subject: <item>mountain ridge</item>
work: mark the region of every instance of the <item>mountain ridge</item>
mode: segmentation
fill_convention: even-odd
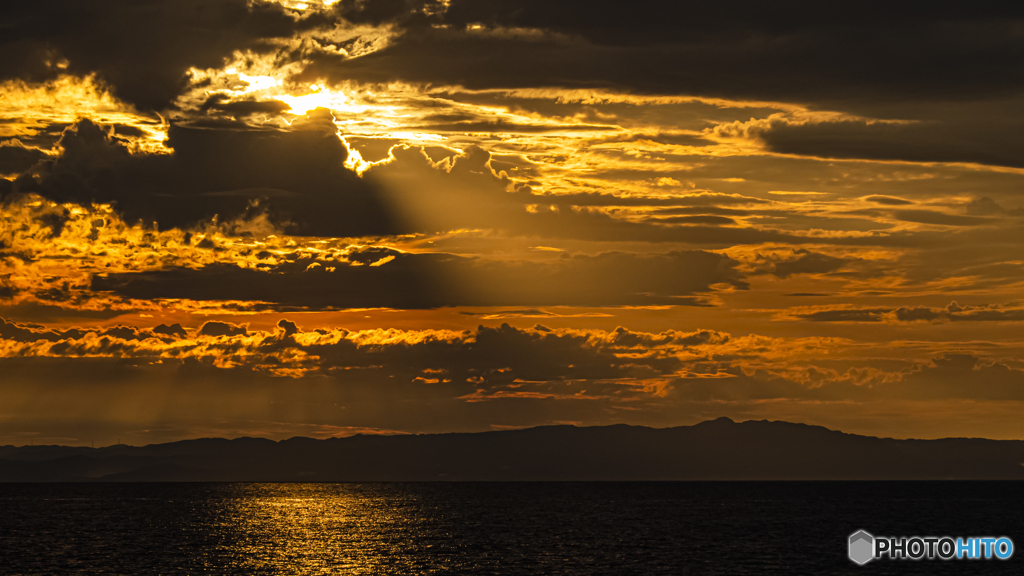
[[[1024,441],[976,438],[898,439],[856,435],[815,425],[781,421],[751,420],[739,423],[724,417],[687,426],[659,428],[621,424],[598,426],[551,425],[511,430],[426,434],[366,435],[321,439],[298,436],[278,441],[255,437],[193,439],[142,446],[117,445],[99,448],[56,446],[0,446],[0,482],[191,481],[468,481],[633,480],[1024,480]]]

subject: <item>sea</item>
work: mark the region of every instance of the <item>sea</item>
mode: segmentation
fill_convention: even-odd
[[[1024,482],[935,482],[729,482],[367,483],[279,484],[220,483],[0,484],[0,574],[309,575],[555,575],[641,575],[1024,574],[1024,549],[1007,560],[873,560],[862,566],[848,559],[848,537],[861,528],[875,536],[1008,536],[1019,546],[1024,545]]]

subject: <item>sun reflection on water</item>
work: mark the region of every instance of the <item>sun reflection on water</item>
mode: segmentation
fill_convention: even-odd
[[[229,486],[231,493],[222,503],[220,526],[223,530],[218,565],[229,567],[232,573],[261,574],[344,574],[349,575],[415,572],[419,546],[413,536],[424,522],[419,499],[415,493],[397,491],[384,485],[250,484]]]

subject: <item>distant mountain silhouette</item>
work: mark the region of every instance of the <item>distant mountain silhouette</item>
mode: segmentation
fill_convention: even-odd
[[[322,440],[298,437],[278,442],[254,438],[192,440],[138,447],[120,445],[102,448],[48,446],[0,447],[0,482],[65,481],[322,481],[609,480],[837,480],[1024,479],[1024,441],[1001,441],[981,439],[897,440],[847,434],[817,426],[771,421],[734,422],[726,417],[690,426],[660,429],[623,425],[596,427],[550,426],[511,431],[389,436],[363,435]]]

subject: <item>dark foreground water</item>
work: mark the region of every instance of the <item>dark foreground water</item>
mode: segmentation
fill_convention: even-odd
[[[876,535],[1010,536],[1018,546],[1024,545],[1024,483],[1004,482],[830,482],[754,483],[683,482],[668,483],[85,484],[0,484],[0,574],[525,574],[962,574],[967,573],[1024,574],[1024,550],[1007,561],[874,561],[861,568],[847,559],[847,536],[861,527]]]

